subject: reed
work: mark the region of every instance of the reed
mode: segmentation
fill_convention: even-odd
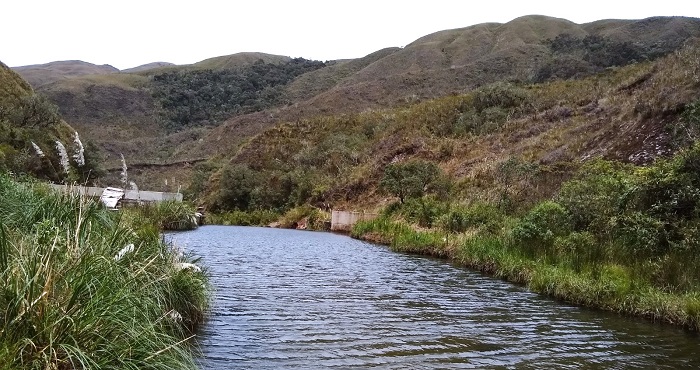
[[[194,262],[161,241],[159,230],[156,226],[146,227],[142,220],[129,219],[129,214],[111,213],[95,202],[70,195],[54,194],[38,185],[16,183],[0,174],[0,274],[3,284],[0,300],[0,369],[194,369],[192,338],[195,327],[201,322],[209,300],[209,287],[206,272],[178,268],[178,264]]]

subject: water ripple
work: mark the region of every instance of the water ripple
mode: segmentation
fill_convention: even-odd
[[[204,258],[216,290],[210,319],[200,334],[202,369],[269,369],[366,368],[389,369],[501,368],[700,368],[697,337],[679,329],[565,305],[529,292],[525,289],[432,259],[393,253],[382,247],[331,234],[259,228],[207,226],[191,232],[167,234],[175,244]]]

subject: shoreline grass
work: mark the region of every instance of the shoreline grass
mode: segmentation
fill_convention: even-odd
[[[700,331],[700,291],[670,292],[652,286],[634,274],[633,269],[616,263],[605,263],[598,266],[588,265],[578,270],[566,263],[553,263],[542,256],[529,256],[509,237],[507,232],[496,234],[477,232],[470,235],[456,235],[436,230],[418,230],[399,220],[392,220],[385,216],[374,220],[358,222],[350,233],[352,237],[389,246],[392,251],[443,258],[457,264],[513,283],[525,285],[530,290],[573,304],[615,312],[626,315],[642,317],[655,322],[663,322],[684,327],[694,331]]]
[[[188,267],[193,261],[161,241],[159,226],[142,217],[108,211],[97,202],[66,194],[57,194],[37,184],[20,184],[0,174],[0,274],[3,284],[0,300],[0,369],[196,369],[191,340],[207,309],[210,290],[206,271]]]

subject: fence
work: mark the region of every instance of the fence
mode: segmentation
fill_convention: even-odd
[[[375,219],[378,215],[375,213],[358,212],[350,211],[345,211],[333,210],[331,218],[331,231],[338,231],[349,232],[354,224],[359,221]]]

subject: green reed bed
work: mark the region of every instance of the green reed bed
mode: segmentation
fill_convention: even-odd
[[[17,183],[0,174],[0,277],[3,283],[0,295],[0,369],[194,369],[192,337],[195,329],[202,320],[209,301],[209,289],[207,275],[188,258],[162,242],[159,228],[145,220],[106,210],[98,203],[72,196],[55,194],[38,186]]]

